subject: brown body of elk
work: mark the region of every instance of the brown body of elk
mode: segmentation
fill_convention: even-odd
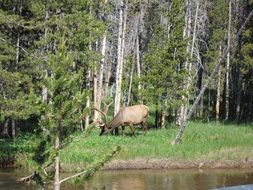
[[[135,132],[133,126],[141,124],[142,126],[143,133],[146,133],[147,129],[147,119],[149,111],[149,108],[146,106],[141,104],[141,105],[128,106],[128,107],[121,108],[114,118],[107,124],[106,122],[104,123],[100,123],[101,132],[100,135],[106,134],[110,132],[119,126],[123,127],[125,126],[129,126],[134,136],[135,134]],[[98,111],[104,115],[106,121],[106,115],[102,112],[100,110],[96,110]]]

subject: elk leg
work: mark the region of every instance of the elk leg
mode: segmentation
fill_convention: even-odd
[[[130,122],[129,126],[131,130],[133,135],[136,136],[135,134],[135,130],[134,130],[132,122],[131,124]]]
[[[142,128],[144,136],[145,135],[147,131],[147,122],[145,121],[142,122]]]
[[[121,130],[122,133],[120,133],[124,136],[125,135],[124,130],[124,125],[120,125],[121,129]]]

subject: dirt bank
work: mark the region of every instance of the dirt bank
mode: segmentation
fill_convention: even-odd
[[[207,169],[216,169],[243,168],[248,169],[253,168],[253,159],[235,160],[213,161],[204,161],[200,160],[196,161],[177,160],[165,159],[134,159],[132,160],[114,160],[106,164],[103,169],[108,170],[130,169],[190,169],[194,168]]]

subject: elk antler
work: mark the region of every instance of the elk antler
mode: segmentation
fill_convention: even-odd
[[[107,113],[109,109],[109,108],[113,102],[111,102],[108,104],[107,104],[103,102],[103,103],[105,107],[104,112],[107,116]]]
[[[105,123],[107,123],[107,118],[106,114],[102,111],[95,107],[91,108],[97,111],[102,114],[105,120]]]

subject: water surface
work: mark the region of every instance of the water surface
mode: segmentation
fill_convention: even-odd
[[[232,170],[225,169],[227,170],[125,170],[103,171],[98,172],[90,179],[78,185],[67,183],[63,183],[61,187],[62,190],[93,190],[97,189],[110,190],[176,190],[205,190],[223,187],[246,184],[253,184],[253,170]],[[16,189],[25,190],[34,190],[39,188],[34,185],[26,185],[16,182],[17,179],[29,173],[20,170],[0,170],[0,189],[12,190]]]

